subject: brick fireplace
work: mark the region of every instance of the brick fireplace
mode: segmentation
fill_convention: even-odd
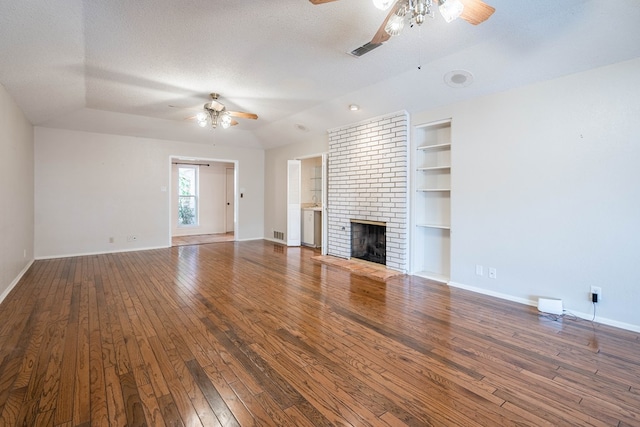
[[[352,246],[351,225],[352,221],[385,224],[385,263],[387,267],[403,272],[407,271],[408,234],[407,230],[408,218],[408,116],[406,112],[400,112],[329,131],[328,183],[327,204],[328,235],[327,250],[329,255],[345,258],[352,258]]]

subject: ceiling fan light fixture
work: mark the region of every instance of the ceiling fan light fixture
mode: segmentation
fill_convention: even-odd
[[[410,2],[411,16],[411,22],[416,24],[420,26],[424,23],[426,15],[427,16],[433,19],[434,15],[431,0],[416,0],[412,5]]]
[[[223,129],[226,129],[230,127],[232,122],[232,119],[229,113],[225,111],[220,116],[220,123]]]
[[[388,21],[385,27],[385,31],[391,36],[395,36],[401,33],[403,29],[405,21],[405,15],[406,11],[404,7],[401,7]]]
[[[205,127],[209,125],[215,130],[219,126],[225,129],[238,124],[234,117],[257,120],[259,115],[253,113],[238,111],[233,111],[227,110],[226,106],[218,101],[219,95],[216,93],[211,93],[210,96],[212,100],[204,105],[198,113],[190,118],[191,120],[195,118],[196,123],[201,127]]]
[[[463,3],[459,0],[439,0],[439,10],[445,21],[448,23],[460,17],[463,11],[464,7]]]
[[[199,112],[196,116],[196,118],[197,122],[200,127],[206,127],[207,125],[208,114],[205,112]]]

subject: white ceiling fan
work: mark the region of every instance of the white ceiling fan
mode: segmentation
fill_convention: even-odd
[[[238,124],[238,122],[233,118],[243,118],[256,120],[259,117],[253,113],[233,111],[227,110],[224,104],[223,104],[218,101],[219,97],[218,93],[210,93],[211,101],[204,104],[202,111],[187,119],[195,119],[200,127],[210,126],[215,129],[219,125],[225,129]]]
[[[427,17],[434,18],[436,6],[447,23],[460,18],[476,26],[485,21],[495,12],[495,8],[479,0],[373,0],[374,5],[378,8],[384,10],[390,9],[388,14],[371,41],[351,52],[353,56],[359,57],[380,46],[391,37],[399,34],[407,22],[411,25],[422,25]],[[337,0],[308,0],[315,5],[332,2]]]

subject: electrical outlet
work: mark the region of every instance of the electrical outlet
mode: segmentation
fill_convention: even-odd
[[[495,268],[489,268],[488,273],[489,278],[494,279],[498,278],[497,277],[497,269]]]
[[[109,237],[109,243],[114,243],[114,237]]]
[[[591,301],[593,301],[593,299],[592,295],[596,294],[598,295],[597,300],[599,302],[603,301],[602,300],[602,288],[600,287],[595,286],[591,286]]]
[[[484,270],[482,265],[476,265],[475,269],[476,275],[481,276],[483,276],[484,272],[483,270]]]

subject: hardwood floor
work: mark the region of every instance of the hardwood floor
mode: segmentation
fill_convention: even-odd
[[[0,306],[0,425],[53,426],[149,425],[190,426],[269,426],[427,426],[563,426],[568,425],[613,426],[640,425],[640,335],[580,320],[554,320],[539,316],[534,308],[487,297],[406,275],[378,281],[310,260],[315,251],[303,248],[287,248],[263,241],[176,247],[146,251],[37,261]]]
[[[226,242],[231,242],[235,240],[234,232],[227,232],[229,233],[206,234],[201,235],[181,236],[176,236],[172,237],[172,246],[179,246],[199,244],[213,243]]]

